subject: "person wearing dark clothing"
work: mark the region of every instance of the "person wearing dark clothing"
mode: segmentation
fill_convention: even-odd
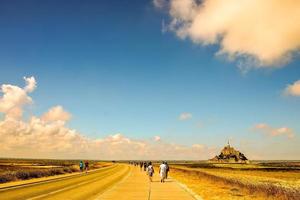
[[[89,162],[87,161],[85,161],[85,166],[86,174],[88,172],[89,168]]]
[[[147,173],[149,177],[150,182],[152,182],[152,178],[154,173],[154,169],[151,162],[150,161],[147,167]]]
[[[146,171],[147,167],[147,163],[145,162],[143,163],[144,167],[144,171]]]
[[[140,162],[140,171],[142,171],[143,167],[143,162]]]
[[[168,178],[168,174],[170,169],[168,164],[169,163],[165,162],[166,168],[166,180]]]

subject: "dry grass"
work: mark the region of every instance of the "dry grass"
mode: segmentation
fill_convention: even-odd
[[[299,172],[281,172],[279,176],[276,174],[279,172],[268,172],[252,171],[248,170],[244,171],[240,170],[218,169],[201,169],[189,168],[181,166],[172,166],[171,168],[173,177],[183,182],[193,189],[197,193],[205,199],[276,199],[284,199],[294,200],[299,199],[300,193],[299,185],[292,181],[293,184],[279,184],[280,181],[276,182],[268,181],[267,180],[271,179],[272,174],[278,177],[284,182],[286,182],[286,177],[290,178],[296,175],[298,175],[293,178],[299,181]]]
[[[0,175],[0,183],[4,183],[12,181],[21,180],[25,180],[33,178],[37,178],[62,174],[75,172],[80,171],[75,166],[63,167],[40,168],[29,168],[28,166],[24,167],[16,166],[7,166],[0,165],[1,170]]]
[[[78,160],[58,160],[36,159],[0,159],[0,183],[4,183],[12,181],[20,180],[24,180],[43,177],[63,174],[76,172],[80,171],[78,166],[79,162]],[[90,165],[90,169],[102,168],[111,165],[111,163],[94,161],[89,161]]]

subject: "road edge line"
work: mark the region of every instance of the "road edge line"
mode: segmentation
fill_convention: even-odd
[[[106,193],[114,189],[126,180],[132,173],[133,167],[132,169],[129,165],[130,169],[129,173],[125,176],[118,182],[114,185],[110,187],[106,190],[102,192],[95,197],[94,198],[90,198],[87,200],[100,200],[100,197],[104,195]]]
[[[150,200],[151,196],[151,182],[150,180],[149,185],[148,198],[148,200]]]
[[[180,187],[188,193],[196,200],[203,200],[203,198],[199,195],[196,193],[186,185],[182,183],[175,179],[176,178],[171,177]]]
[[[46,180],[40,180],[33,182],[27,183],[23,183],[16,185],[0,187],[0,192],[7,191],[7,190],[16,189],[28,186],[36,185],[46,183],[52,182],[60,180],[62,180],[75,177],[77,176],[81,176],[82,174],[82,172],[77,172],[73,174],[63,174],[67,176],[56,177],[54,176],[49,176],[50,179]],[[113,165],[111,166],[102,168],[89,171],[91,173],[106,169],[115,167],[117,165]],[[40,177],[43,178],[45,177]]]
[[[39,199],[45,197],[47,197],[54,194],[67,190],[75,188],[82,185],[88,184],[92,182],[95,182],[93,181],[99,179],[99,177],[95,178],[91,179],[93,180],[88,180],[77,184],[68,186],[69,187],[64,187],[60,189],[50,192],[32,197],[25,199],[28,200],[32,200]],[[103,177],[101,178],[104,178],[110,176],[110,174],[108,173]]]

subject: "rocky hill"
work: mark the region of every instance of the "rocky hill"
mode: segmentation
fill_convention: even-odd
[[[227,163],[225,162],[236,163],[247,163],[249,162],[245,155],[242,153],[236,150],[233,147],[232,148],[228,142],[228,145],[224,147],[220,154],[209,160],[209,161],[216,162],[222,162]]]

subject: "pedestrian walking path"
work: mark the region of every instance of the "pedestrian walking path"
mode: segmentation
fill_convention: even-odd
[[[140,171],[140,167],[132,167],[131,171],[128,177],[126,178],[117,185],[98,197],[96,199],[107,200],[116,200],[114,199],[123,200],[195,200],[196,198],[190,193],[178,184],[175,180],[171,179],[167,179],[165,183],[161,183],[158,172],[156,171],[153,178],[153,182],[150,183],[148,177],[144,171]]]

